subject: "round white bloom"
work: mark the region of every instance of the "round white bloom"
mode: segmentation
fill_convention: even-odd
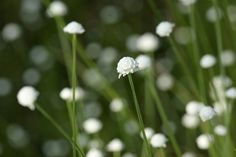
[[[142,70],[147,69],[145,68],[150,68],[151,66],[151,58],[149,56],[145,55],[140,55],[135,59],[138,64],[139,69]]]
[[[99,150],[97,149],[93,149],[95,148],[91,149],[87,152],[86,157],[104,157],[103,153]]]
[[[226,127],[222,125],[217,125],[214,129],[215,134],[221,136],[225,136],[226,135],[228,131]]]
[[[117,139],[114,139],[108,143],[107,147],[107,151],[112,152],[119,152],[123,150],[124,149],[124,145],[122,141],[121,140],[116,138]]]
[[[201,59],[200,62],[201,67],[206,69],[209,68],[213,67],[216,63],[216,59],[213,55],[209,54],[204,55]]]
[[[54,1],[51,3],[50,4],[47,10],[47,15],[50,17],[63,16],[67,14],[67,8],[65,4],[61,1]]]
[[[226,97],[232,99],[236,99],[236,88],[232,87],[232,88],[227,89],[226,93]]]
[[[212,141],[213,141],[213,137],[211,135],[207,134],[201,134],[201,135],[197,137],[196,142],[199,149],[205,150],[209,148]]]
[[[124,109],[124,104],[122,100],[123,99],[117,98],[115,98],[115,100],[114,98],[110,104],[110,107],[111,111],[115,112],[119,112],[122,111],[123,107]]]
[[[66,101],[72,101],[73,97],[73,90],[70,88],[66,87],[62,89],[60,93],[61,100],[62,99]],[[84,90],[82,88],[78,87],[77,87],[75,91],[75,100],[77,100],[82,99],[85,95]]]
[[[100,131],[102,129],[102,125],[103,126],[101,121],[97,119],[93,118],[88,118],[90,119],[85,120],[83,124],[83,127],[86,132],[90,134],[96,133]]]
[[[202,121],[206,121],[212,119],[216,114],[215,110],[211,107],[209,106],[205,106],[203,107],[202,107],[199,113],[199,115]]]
[[[181,156],[184,157],[197,157],[195,153],[191,152],[186,152]]]
[[[133,73],[139,70],[137,60],[136,62],[133,58],[129,57],[123,57],[118,63],[117,67],[117,71],[119,74],[118,78],[122,77],[120,76],[125,76],[129,74]]]
[[[150,143],[152,147],[157,148],[165,148],[166,146],[166,142],[168,141],[165,135],[160,133],[156,133],[158,134],[154,134],[151,138]]]
[[[20,37],[22,33],[21,27],[17,24],[13,23],[8,23],[10,24],[5,25],[2,31],[2,38],[6,41],[13,41]]]
[[[196,3],[197,0],[180,0],[181,3],[186,6],[189,6],[195,3]]]
[[[33,88],[34,87],[29,86],[25,86],[23,87],[18,91],[17,95],[17,99],[19,104],[25,107],[27,107],[32,110],[36,109],[35,108],[35,104],[34,104],[37,99],[37,98],[39,94],[40,93]]]
[[[63,30],[65,33],[74,34],[81,34],[85,32],[85,30],[81,24],[77,22],[73,21],[71,22],[65,26]]]
[[[156,33],[161,37],[166,37],[170,36],[170,35],[172,32],[175,25],[176,24],[171,23],[167,21],[163,21],[165,22],[161,22],[156,28]]]
[[[216,21],[221,19],[223,15],[222,10],[219,8],[214,7],[210,7],[207,11],[206,13],[206,17],[209,22],[216,22]]]
[[[154,130],[152,128],[148,127],[144,129],[145,134],[148,140],[154,135]],[[141,131],[140,134],[141,138],[143,138],[143,135]]]
[[[172,76],[170,74],[166,73],[161,73],[158,77],[156,81],[156,84],[159,89],[163,91],[166,91],[171,89],[174,85],[174,80]]]
[[[136,157],[136,155],[132,153],[126,153],[121,156],[123,157]]]
[[[223,66],[230,66],[234,64],[235,62],[235,52],[234,52],[231,50],[224,50],[221,54],[220,58],[221,60],[221,64],[222,62]]]
[[[137,39],[137,49],[142,52],[152,52],[156,50],[159,46],[159,41],[157,37],[151,33],[146,33],[142,35]]]
[[[232,85],[232,80],[227,76],[215,76],[212,81],[215,88],[223,88],[221,87],[226,88]]]
[[[182,125],[187,128],[192,129],[194,129],[198,127],[199,123],[200,122],[198,117],[196,115],[186,114],[182,117]]]
[[[189,102],[188,102],[185,108],[186,112],[191,115],[198,115],[198,114],[200,110],[203,105],[203,103],[195,101],[191,101]]]

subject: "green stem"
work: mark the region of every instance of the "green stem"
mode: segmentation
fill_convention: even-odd
[[[148,152],[148,157],[152,157],[152,153],[151,148],[146,136],[144,129],[144,125],[143,120],[140,109],[136,94],[133,81],[132,76],[129,74],[128,76],[129,82],[131,89],[135,105],[135,108],[137,113],[139,125],[141,132],[142,133],[146,148],[147,154]]]

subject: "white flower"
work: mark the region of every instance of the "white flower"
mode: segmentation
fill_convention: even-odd
[[[170,74],[166,73],[161,73],[158,77],[156,81],[156,84],[159,89],[163,91],[166,91],[171,89],[174,85],[174,80],[172,76]]]
[[[215,134],[221,136],[225,136],[226,135],[228,131],[226,127],[222,125],[217,125],[214,129]]]
[[[24,86],[26,87],[22,87],[18,92],[17,95],[17,99],[19,104],[25,107],[27,107],[32,110],[36,109],[35,108],[34,104],[37,99],[37,98],[39,94],[40,93],[33,88],[34,87],[28,86]]]
[[[156,50],[159,46],[159,41],[157,37],[151,33],[146,33],[142,35],[137,39],[137,49],[142,52],[152,52]]]
[[[211,143],[213,140],[213,139],[212,135],[208,134],[201,134],[201,135],[197,137],[196,142],[199,149],[205,150],[209,148]]]
[[[135,59],[138,64],[139,69],[142,70],[147,69],[145,68],[150,68],[151,66],[151,58],[149,56],[145,55],[140,55]]]
[[[184,157],[197,157],[196,154],[195,154],[192,152],[186,152],[181,156]]]
[[[63,16],[67,14],[67,8],[65,4],[61,1],[54,1],[51,3],[50,4],[47,10],[47,15],[50,17]]]
[[[118,78],[122,77],[120,76],[125,76],[129,74],[133,73],[139,70],[137,60],[136,62],[133,58],[129,57],[123,57],[118,63],[117,67],[117,71],[119,74]]]
[[[172,32],[175,25],[176,24],[171,23],[167,21],[163,21],[165,22],[161,22],[156,28],[156,33],[161,37],[166,37],[170,36],[170,35]]]
[[[200,117],[203,122],[204,120],[204,122],[213,118],[216,114],[215,110],[211,107],[209,106],[203,106],[200,111],[199,114]]]
[[[104,157],[103,153],[99,150],[94,148],[92,149],[91,149],[87,152],[86,157]]]
[[[198,117],[196,115],[186,114],[182,117],[182,125],[187,128],[192,129],[196,129],[194,128],[198,127],[199,123],[200,122]]]
[[[232,99],[236,99],[236,88],[232,87],[232,88],[227,89],[226,93],[226,97]]]
[[[65,26],[63,30],[65,33],[74,34],[81,34],[85,32],[85,30],[81,24],[77,22],[73,21],[71,22]]]
[[[225,50],[221,53],[220,60],[221,58],[221,63],[225,66],[230,66],[234,64],[235,62],[235,52],[234,52],[231,50]]]
[[[124,109],[124,104],[122,99],[118,98],[115,98],[115,100],[114,98],[110,104],[110,107],[111,111],[115,112],[119,112],[122,111],[123,107]]]
[[[14,23],[10,23],[8,24],[3,27],[2,34],[2,38],[6,41],[13,41],[20,37],[22,33],[22,29],[21,28],[18,24]]]
[[[195,3],[196,3],[197,0],[180,0],[181,3],[186,6],[189,6]]]
[[[123,157],[136,157],[136,155],[132,153],[126,153],[121,156]]]
[[[216,22],[216,21],[221,19],[223,15],[223,13],[221,9],[219,8],[214,7],[210,7],[207,11],[206,13],[206,17],[209,22]]]
[[[185,108],[186,112],[191,115],[198,115],[198,114],[200,110],[203,105],[203,103],[195,101],[191,101],[189,102],[188,102]]]
[[[205,55],[201,58],[200,63],[201,67],[205,69],[213,67],[216,63],[216,58],[214,56],[210,54],[207,54]]]
[[[61,100],[62,99],[66,101],[72,101],[73,95],[73,90],[70,88],[66,87],[62,89],[60,93]],[[77,100],[82,99],[85,95],[84,90],[82,88],[78,87],[77,87],[75,91],[75,100]]]
[[[154,135],[154,130],[152,128],[148,127],[144,129],[145,134],[148,140]],[[141,138],[143,138],[143,135],[141,131],[140,134]]]
[[[107,151],[112,152],[119,152],[123,150],[124,149],[124,145],[122,141],[121,140],[116,138],[117,139],[114,139],[108,143],[107,147]]]
[[[100,131],[102,129],[102,125],[103,126],[101,121],[97,119],[93,118],[88,118],[90,119],[85,120],[83,124],[83,127],[86,132],[90,134],[96,133]]]
[[[156,133],[158,134],[154,134],[151,138],[150,143],[152,146],[152,147],[157,148],[165,148],[166,146],[166,142],[168,141],[165,135],[160,133]]]

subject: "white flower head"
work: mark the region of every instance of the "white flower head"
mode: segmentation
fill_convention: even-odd
[[[227,98],[234,99],[236,99],[236,88],[235,87],[231,87],[233,88],[230,88],[226,90],[226,94],[225,94]]]
[[[115,112],[119,112],[122,111],[123,107],[124,109],[124,104],[122,99],[118,98],[115,98],[115,100],[114,98],[110,104],[110,107],[111,111]]]
[[[181,4],[183,4],[185,6],[189,6],[195,4],[197,0],[180,0]]]
[[[182,118],[182,125],[187,128],[192,129],[193,129],[197,128],[200,122],[199,117],[195,115],[187,114],[185,114]]]
[[[2,33],[2,37],[5,41],[9,41],[9,42],[13,41],[17,39],[21,36],[22,32],[22,30],[20,26],[21,25],[19,25],[15,23],[9,23],[3,27]]]
[[[137,39],[137,49],[142,52],[152,52],[156,50],[159,46],[159,39],[156,37],[158,36],[156,36],[151,33],[146,33],[142,35]]]
[[[85,120],[83,124],[83,127],[86,132],[90,134],[93,134],[98,132],[102,129],[102,125],[103,126],[101,121],[97,119],[93,118],[88,118],[90,119]]]
[[[200,63],[201,67],[205,69],[213,67],[216,63],[216,59],[215,56],[214,56],[210,54],[207,54],[205,55],[201,58]]]
[[[146,69],[151,67],[151,58],[149,56],[145,55],[140,55],[135,59],[138,64],[139,69],[142,70]]]
[[[124,149],[124,145],[122,141],[121,140],[116,138],[117,139],[114,139],[108,143],[107,147],[107,151],[112,152],[119,152],[123,150]]]
[[[229,66],[233,65],[235,62],[235,52],[231,50],[224,50],[221,54],[220,58],[222,65],[226,67]]]
[[[221,9],[217,7],[213,7],[215,6],[211,7],[207,10],[206,15],[207,20],[210,22],[216,22],[216,21],[221,19],[223,17],[223,13]]]
[[[201,135],[197,137],[196,142],[199,149],[206,150],[210,147],[210,145],[213,140],[213,136],[209,134],[201,134]]]
[[[191,152],[186,152],[181,156],[184,157],[197,157],[195,153]]]
[[[81,34],[85,32],[85,30],[83,26],[79,23],[74,21],[71,22],[65,26],[63,30],[65,33],[74,34]]]
[[[165,135],[160,133],[156,133],[158,134],[154,134],[151,138],[150,143],[152,147],[157,148],[165,148],[166,146],[167,141],[168,141]]]
[[[70,88],[66,87],[62,89],[60,93],[61,100],[62,99],[66,101],[72,101],[73,95],[73,90]],[[82,99],[85,95],[85,93],[83,89],[79,87],[77,87],[75,91],[75,100],[77,100]]]
[[[212,107],[208,106],[203,106],[200,111],[199,114],[200,117],[203,122],[208,121],[206,120],[211,120],[216,114],[216,112]]]
[[[18,103],[22,106],[27,107],[31,110],[34,110],[35,108],[35,104],[34,104],[37,99],[37,98],[39,94],[40,93],[33,88],[34,87],[29,86],[25,86],[23,87],[18,91],[17,96]]]
[[[123,154],[122,157],[136,157],[136,155],[132,153],[126,152],[128,153]]]
[[[94,148],[92,149],[91,149],[87,152],[86,157],[104,157],[103,152],[102,154],[101,150]]]
[[[145,134],[148,140],[154,135],[154,130],[152,128],[148,127],[144,129]],[[140,134],[141,138],[143,138],[143,135],[141,131]]]
[[[214,133],[217,135],[221,136],[225,136],[226,135],[228,131],[226,127],[223,125],[217,125],[214,129]]]
[[[47,15],[50,17],[64,16],[66,15],[68,10],[67,9],[66,5],[61,1],[54,1],[52,2],[51,2],[47,10]]]
[[[188,102],[185,108],[186,112],[188,113],[186,114],[194,115],[198,115],[199,112],[203,105],[203,103],[195,101],[192,101]]]
[[[156,81],[156,84],[159,89],[163,91],[167,91],[171,89],[174,85],[174,78],[170,75],[172,74],[166,73],[161,73],[158,77]]]
[[[156,28],[156,33],[161,37],[166,37],[170,36],[170,35],[172,32],[175,25],[176,24],[171,23],[167,21],[164,21],[160,23]]]
[[[118,78],[122,77],[120,76],[125,76],[129,74],[133,73],[139,70],[137,61],[136,61],[131,57],[123,57],[118,63],[117,67],[117,71],[119,74]]]

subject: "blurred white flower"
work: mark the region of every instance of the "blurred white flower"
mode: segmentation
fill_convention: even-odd
[[[209,134],[201,134],[201,135],[197,137],[196,142],[199,149],[206,150],[210,147],[210,145],[213,140],[213,136]]]
[[[96,149],[101,148],[103,148],[103,141],[100,139],[94,139],[90,140],[88,144],[88,148],[93,149],[94,148],[98,148]]]
[[[110,110],[114,112],[118,112],[122,111],[123,107],[124,109],[124,104],[122,99],[118,98],[115,98],[115,100],[114,98],[110,104]]]
[[[223,125],[217,125],[214,129],[214,133],[217,135],[221,136],[225,136],[226,135],[228,131],[226,127]]]
[[[29,85],[33,85],[37,84],[40,80],[41,76],[40,72],[36,69],[34,68],[30,68],[28,69],[25,71],[24,71],[23,75],[23,79],[24,83]]]
[[[64,16],[66,15],[68,10],[67,11],[67,6],[61,1],[53,1],[53,3],[52,1],[47,9],[47,15],[50,17]]]
[[[211,107],[209,106],[203,106],[200,110],[199,115],[202,121],[204,121],[204,122],[208,120],[211,120],[216,114],[215,110]]]
[[[142,52],[154,52],[159,46],[159,40],[156,36],[151,33],[146,33],[142,35],[137,39],[137,49]]]
[[[206,13],[206,17],[209,22],[216,22],[216,21],[221,19],[223,15],[223,13],[221,9],[219,8],[214,7],[210,7],[207,11]]]
[[[73,95],[73,90],[70,88],[66,87],[61,90],[60,95],[61,99],[63,99],[65,101],[72,101]],[[78,100],[84,98],[85,94],[84,90],[82,88],[78,87],[77,87],[75,91],[75,100]]]
[[[101,121],[95,118],[90,118],[86,120],[85,120],[83,124],[83,127],[86,132],[90,134],[93,134],[99,132],[102,128],[103,125]]]
[[[87,152],[86,157],[104,157],[104,156],[101,150],[93,148],[94,149],[91,149]]]
[[[207,54],[205,55],[201,58],[200,63],[201,67],[205,69],[213,67],[216,63],[216,59],[215,56],[214,56],[210,54]]]
[[[71,22],[64,27],[63,30],[65,33],[74,34],[81,34],[85,32],[85,30],[83,26],[79,23],[75,21],[73,21]]]
[[[157,148],[165,148],[166,146],[167,141],[168,141],[165,135],[160,133],[156,133],[158,134],[154,134],[151,138],[150,143],[152,147]]]
[[[192,101],[188,102],[185,108],[186,112],[191,115],[198,115],[200,110],[204,104],[200,102],[195,101]]]
[[[160,90],[165,91],[170,90],[174,85],[174,80],[173,78],[170,74],[166,73],[162,73],[157,77],[156,84],[157,86]]]
[[[233,88],[230,88],[226,90],[226,94],[225,94],[227,98],[234,99],[236,99],[236,88],[235,87],[231,87]]]
[[[17,96],[18,103],[22,106],[27,107],[31,110],[34,110],[35,108],[35,104],[34,104],[37,99],[37,98],[39,94],[39,92],[35,90],[32,86],[25,86],[23,87],[18,91]]]
[[[227,66],[225,67],[233,65],[235,62],[235,52],[234,52],[231,50],[224,50],[221,54],[220,58],[221,60],[221,64],[222,62],[223,66]]]
[[[196,3],[197,0],[180,0],[181,3],[186,6],[189,6],[195,3]]]
[[[170,36],[170,35],[172,32],[175,25],[176,24],[171,23],[167,21],[164,21],[160,23],[156,28],[156,33],[161,37],[166,37]]]
[[[184,114],[184,116],[182,118],[182,125],[187,128],[192,129],[194,129],[198,127],[199,125],[199,121],[200,123],[199,118],[199,117],[195,115],[189,114]]]
[[[129,74],[133,73],[139,70],[137,60],[136,62],[133,58],[129,57],[124,57],[121,59],[120,60],[117,65],[117,71],[119,74],[118,78],[122,77],[120,76],[125,76]]]
[[[107,148],[106,146],[107,150],[107,151],[112,152],[119,152],[123,150],[124,149],[124,145],[122,141],[121,140],[116,138],[117,139],[114,139],[108,143]]]
[[[132,153],[126,153],[121,156],[123,157],[136,157],[136,155]]]
[[[59,140],[50,140],[46,141],[43,145],[42,150],[45,156],[50,157],[61,157],[68,156],[70,149],[69,145],[68,145],[67,141],[61,139]]]
[[[110,5],[108,6],[103,7],[100,13],[100,17],[102,21],[108,24],[112,24],[118,22],[120,20],[121,16],[121,12],[118,7]]]
[[[139,35],[135,34],[131,35],[126,39],[126,46],[128,50],[133,52],[138,51],[137,44],[137,40],[139,39]]]
[[[193,40],[195,40],[195,37],[192,36],[193,32],[192,28],[190,27],[185,27],[181,26],[183,27],[177,27],[175,31],[174,32],[175,41],[180,44],[185,45],[189,43]]]
[[[3,27],[2,34],[2,38],[6,41],[13,41],[17,39],[21,36],[22,32],[21,28],[18,24],[14,23],[10,23],[8,24]]]
[[[154,130],[152,128],[148,127],[144,129],[145,134],[148,140],[151,139],[151,138],[154,134]],[[143,135],[141,131],[140,134],[141,138],[143,138]]]
[[[12,83],[10,82],[11,81],[6,78],[0,78],[0,96],[5,96],[9,94],[11,92],[12,88]]]
[[[142,70],[147,69],[145,68],[150,68],[151,66],[151,58],[147,55],[138,55],[140,56],[136,57],[136,59],[135,59],[138,64],[139,69]]]
[[[191,152],[186,152],[181,156],[184,157],[197,157],[195,153]]]

